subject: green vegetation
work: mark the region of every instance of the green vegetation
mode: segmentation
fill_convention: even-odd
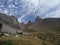
[[[0,32],[0,37],[2,37],[4,35],[3,32]]]
[[[39,45],[43,43],[38,39],[40,38],[33,38],[29,36],[23,36],[19,37],[15,38],[17,37],[13,38],[14,37],[4,37],[0,38],[0,45]]]
[[[0,37],[2,37],[4,35],[2,31],[1,33],[2,23],[0,23],[0,24]]]
[[[10,40],[0,40],[0,45],[13,45],[13,42]]]
[[[2,23],[0,23],[0,30],[1,32],[2,24]]]

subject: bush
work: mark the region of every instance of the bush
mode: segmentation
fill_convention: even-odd
[[[0,32],[0,36],[1,38],[4,34]]]
[[[0,23],[0,30],[1,32],[2,24],[2,23]]]
[[[12,41],[10,40],[0,40],[0,45],[13,45]]]

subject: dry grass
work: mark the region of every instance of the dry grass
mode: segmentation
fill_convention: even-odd
[[[26,36],[22,36],[20,37],[15,38],[17,37],[13,38],[14,37],[4,37],[0,38],[0,40],[4,41],[11,40],[13,43],[13,45],[42,45],[42,41],[39,41],[41,40],[36,37],[34,38]]]

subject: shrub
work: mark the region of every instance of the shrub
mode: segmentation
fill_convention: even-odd
[[[4,34],[0,32],[0,36],[1,38]]]
[[[0,40],[0,45],[13,45],[12,41],[10,40]]]
[[[1,32],[2,25],[0,22],[0,30]]]

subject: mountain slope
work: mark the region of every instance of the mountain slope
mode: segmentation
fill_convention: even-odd
[[[19,28],[20,28],[19,22],[18,22],[17,18],[13,16],[9,16],[5,14],[1,13],[0,14],[0,22],[2,22],[11,26],[18,29]]]
[[[44,32],[49,31],[59,31],[60,29],[60,18],[48,18],[42,19],[38,16],[37,15],[35,22],[32,23],[30,20],[25,26],[25,29],[24,30],[28,29],[26,30],[32,30],[43,31],[43,32],[46,31]]]

